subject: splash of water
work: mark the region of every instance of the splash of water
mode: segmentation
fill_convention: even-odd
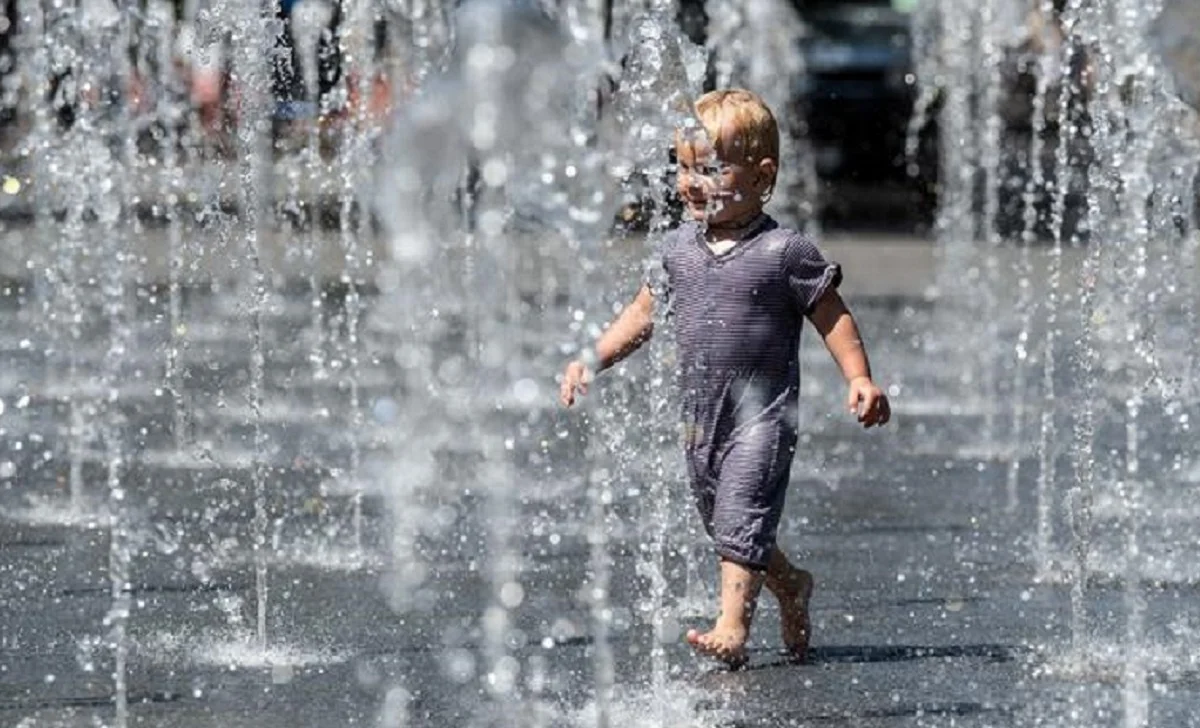
[[[1099,572],[1120,579],[1123,591],[1124,646],[1121,673],[1124,726],[1147,726],[1152,712],[1145,648],[1150,609],[1143,586],[1151,573],[1185,580],[1188,570],[1153,552],[1166,546],[1150,534],[1149,517],[1162,518],[1163,486],[1146,476],[1148,463],[1181,462],[1174,444],[1151,424],[1165,418],[1185,424],[1169,372],[1189,369],[1194,343],[1172,339],[1172,322],[1194,318],[1194,302],[1176,277],[1194,265],[1190,228],[1194,210],[1188,200],[1195,177],[1195,112],[1184,112],[1172,89],[1184,76],[1165,72],[1149,41],[1161,4],[1146,7],[1115,0],[1099,3],[1041,3],[1041,19],[1063,35],[1058,48],[1037,48],[1032,104],[1017,256],[1011,272],[995,266],[1008,243],[997,224],[1008,212],[1000,98],[999,49],[1007,43],[1003,4],[982,0],[965,8],[934,3],[919,12],[919,45],[928,55],[917,64],[922,76],[940,78],[943,84],[924,88],[913,127],[918,128],[937,93],[943,93],[939,129],[943,139],[969,138],[972,129],[981,132],[978,142],[943,147],[944,195],[939,213],[940,291],[943,297],[979,289],[979,314],[992,322],[988,340],[1008,326],[996,283],[1013,276],[1018,357],[1011,373],[1012,450],[1005,484],[1010,507],[1017,507],[1027,402],[1036,385],[1026,371],[1039,316],[1032,309],[1034,242],[1043,228],[1051,232],[1053,247],[1046,255],[1048,294],[1044,299],[1040,419],[1032,559],[1037,580],[1054,581],[1055,509],[1065,505],[1070,554],[1071,659],[1087,664],[1097,657],[1096,604],[1089,585]],[[1003,369],[994,368],[995,347],[986,347],[964,384],[995,394],[1004,391]],[[1070,482],[1058,483],[1059,421],[1071,418]],[[1077,271],[1067,269],[1065,245],[1087,244]],[[1086,189],[1086,220],[1075,222],[1072,208]],[[1057,136],[1051,164],[1043,140],[1051,127]],[[995,421],[985,424],[984,441],[1000,437]],[[1040,201],[1049,196],[1047,220]],[[1063,284],[1074,277],[1075,292]],[[1073,355],[1064,361],[1064,345]]]

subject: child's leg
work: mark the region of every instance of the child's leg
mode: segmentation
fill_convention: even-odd
[[[813,578],[811,573],[794,567],[788,560],[785,554],[776,546],[772,552],[765,579],[766,587],[777,597],[780,608],[782,639],[787,649],[797,658],[801,660],[805,659],[811,635],[811,628],[809,614],[809,602],[813,589]]]
[[[775,534],[783,508],[794,441],[785,425],[770,417],[763,417],[740,431],[724,449],[713,492],[710,533],[721,558],[721,613],[713,629],[707,633],[689,632],[688,639],[697,649],[735,664],[746,661],[745,645],[758,594],[766,578],[770,563],[776,551]]]
[[[764,581],[765,573],[721,557],[720,564],[721,589],[720,602],[721,611],[712,630],[702,634],[695,630],[688,630],[687,639],[698,651],[717,657],[733,666],[739,666],[746,661],[745,647],[758,595]]]

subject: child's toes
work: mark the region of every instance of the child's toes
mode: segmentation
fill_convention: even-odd
[[[693,629],[687,632],[686,637],[687,641],[700,653],[718,660],[733,668],[741,667],[748,662],[743,642],[731,637],[713,632],[701,633]]]
[[[697,650],[705,654],[719,656],[721,647],[712,633],[702,633],[696,630],[689,630],[687,637],[689,643]]]

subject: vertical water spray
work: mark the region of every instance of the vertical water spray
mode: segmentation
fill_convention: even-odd
[[[1129,391],[1125,404],[1125,464],[1121,487],[1124,508],[1123,521],[1125,531],[1123,581],[1126,616],[1124,678],[1125,728],[1139,728],[1148,724],[1148,696],[1146,657],[1141,647],[1145,630],[1145,596],[1141,593],[1143,562],[1139,540],[1144,502],[1140,455],[1142,435],[1138,417],[1144,404],[1142,390],[1144,373],[1136,361],[1129,365]],[[1146,158],[1136,151],[1130,164],[1135,168],[1126,170],[1125,178],[1128,183],[1132,213],[1135,217],[1130,243],[1133,248],[1130,264],[1132,275],[1123,295],[1128,314],[1125,341],[1140,346],[1144,335],[1140,312],[1147,301],[1145,294],[1147,239],[1137,233],[1149,231],[1144,218],[1150,190],[1138,182],[1147,182],[1145,164]],[[1138,137],[1133,147],[1145,152],[1147,128],[1133,130]]]
[[[616,114],[634,132],[623,139],[623,155],[633,169],[646,177],[653,209],[646,241],[657,246],[670,223],[668,208],[673,179],[668,153],[676,129],[693,119],[692,101],[697,95],[699,78],[689,73],[689,56],[694,57],[697,49],[681,36],[675,25],[675,4],[661,1],[630,20],[628,45]],[[670,435],[677,423],[670,399],[669,383],[673,380],[669,338],[659,335],[650,341],[651,422],[631,424],[638,434],[627,431],[623,437],[638,436],[638,445],[626,445],[644,453],[646,441],[651,445],[640,477],[649,478],[648,496],[639,516],[639,531],[647,537],[639,549],[638,573],[648,582],[648,593],[644,602],[654,639],[650,650],[651,690],[654,695],[664,694],[669,664],[664,646],[667,635],[668,584],[665,563],[670,544],[668,532],[672,508],[670,485],[675,467]],[[655,306],[656,332],[667,332],[665,305]],[[658,701],[657,725],[666,724],[665,701]]]
[[[595,692],[596,728],[610,728],[615,673],[613,652],[609,639],[609,630],[612,619],[612,612],[610,604],[611,560],[608,550],[608,511],[613,499],[612,480],[608,470],[597,468],[588,473],[588,489],[589,511],[588,530],[590,586],[589,600],[593,643],[593,681]],[[588,460],[594,462],[601,458],[602,452],[593,444],[589,444]]]
[[[186,346],[186,328],[183,320],[182,281],[184,251],[182,211],[186,209],[185,188],[183,183],[184,167],[181,162],[181,149],[189,140],[183,130],[188,128],[189,115],[175,99],[176,85],[172,24],[169,16],[159,14],[158,39],[154,46],[157,53],[153,61],[157,74],[157,118],[163,126],[159,143],[162,170],[161,178],[165,180],[165,203],[163,209],[167,227],[167,284],[168,330],[164,382],[172,400],[172,436],[176,452],[183,452],[188,440],[188,425],[184,386],[183,350]],[[173,12],[173,7],[162,8],[167,13]]]
[[[298,216],[304,231],[304,247],[302,255],[307,269],[311,299],[309,303],[311,348],[308,356],[315,386],[328,377],[326,357],[324,350],[325,336],[323,317],[324,293],[320,274],[321,210],[325,193],[325,166],[321,149],[321,126],[330,110],[327,96],[321,93],[321,68],[322,40],[329,32],[329,27],[334,11],[324,0],[310,0],[296,4],[291,14],[291,30],[299,66],[290,70],[299,75],[303,83],[303,100],[294,101],[291,114],[305,128],[305,145],[303,151],[305,179],[295,181],[301,200],[297,200]],[[319,389],[313,386],[314,398]]]
[[[905,130],[905,152],[904,156],[907,176],[912,182],[918,180],[921,172],[921,156],[922,138],[933,118],[931,113],[942,94],[938,79],[940,74],[949,70],[948,60],[942,57],[941,48],[943,25],[940,4],[937,0],[929,2],[918,3],[910,21],[910,48],[917,94],[914,100],[912,112]]]
[[[79,358],[82,352],[85,305],[83,298],[85,276],[81,269],[85,249],[84,234],[84,199],[87,194],[81,176],[74,174],[78,154],[87,154],[77,146],[87,142],[73,121],[81,106],[80,89],[85,68],[81,44],[81,18],[58,8],[51,10],[40,8],[31,15],[31,29],[37,29],[37,19],[41,18],[42,46],[46,51],[46,65],[35,67],[52,80],[37,99],[50,107],[45,114],[39,113],[35,133],[36,145],[45,149],[36,149],[34,172],[39,175],[38,206],[62,215],[61,232],[53,247],[54,259],[52,263],[55,316],[63,322],[56,332],[54,345],[59,356],[66,356],[53,387],[67,408],[67,436],[68,484],[72,517],[79,518],[86,512],[83,471],[91,422],[88,415],[95,408],[88,405],[79,372]],[[39,112],[43,103],[35,103]]]
[[[1004,50],[1007,33],[1012,32],[1002,12],[1005,0],[982,0],[978,29],[980,44],[979,64],[975,67],[976,119],[983,125],[979,153],[979,170],[982,174],[982,213],[975,234],[982,236],[982,270],[975,290],[981,309],[976,313],[985,325],[974,328],[974,351],[983,357],[975,365],[977,376],[974,380],[985,406],[981,437],[986,446],[996,443],[996,417],[1000,377],[998,357],[993,344],[1000,339],[1000,305],[998,291],[1001,286],[999,252],[1003,240],[1000,229],[1001,197],[1004,182],[1004,119],[1001,112]],[[1009,492],[1006,507],[1010,513],[1016,508],[1016,492]]]
[[[620,453],[616,427],[610,424],[597,426],[588,419],[585,461],[591,464],[585,476],[587,511],[584,527],[588,546],[588,570],[583,587],[589,611],[589,630],[592,638],[591,663],[596,728],[611,727],[616,671],[610,636],[613,619],[611,596],[612,557],[610,553],[610,521],[617,473],[626,472],[625,466],[617,465],[616,472],[600,465],[611,453]],[[574,296],[587,289],[589,272],[603,264],[590,255],[599,247],[596,221],[605,221],[609,213],[607,195],[596,195],[568,214],[573,221],[567,242],[570,253],[577,260],[566,268],[566,289]],[[580,176],[607,175],[605,164],[593,165],[605,151],[600,148],[603,126],[611,112],[603,82],[592,72],[584,75],[592,85],[590,92],[577,99],[572,114],[572,129],[579,138],[576,153],[593,159],[593,164],[583,164],[585,170],[599,166]],[[560,11],[560,22],[577,48],[586,49],[608,62],[611,51],[611,4],[597,0],[576,0],[565,4]],[[585,305],[571,309],[569,329],[589,337],[595,334],[582,325],[586,316]],[[583,344],[580,354],[586,366],[595,369],[594,352],[590,344]],[[554,301],[553,291],[545,290],[546,302]],[[601,446],[600,437],[604,437],[607,447]]]
[[[267,62],[275,41],[274,22],[275,2],[266,2],[260,8],[251,3],[235,6],[232,40],[234,70],[240,83],[237,129],[238,198],[248,272],[249,304],[249,326],[251,335],[250,370],[248,401],[253,420],[253,444],[252,485],[254,504],[253,527],[253,557],[255,574],[257,646],[263,650],[267,647],[268,557],[268,529],[270,520],[266,488],[266,439],[262,418],[265,367],[263,315],[268,293],[268,281],[262,257],[261,244],[267,229],[269,207],[270,171],[273,154],[270,132],[270,83]]]
[[[19,39],[26,49],[24,59],[29,71],[23,79],[27,84],[21,91],[32,101],[27,101],[32,124],[17,153],[27,166],[30,181],[26,192],[37,202],[34,207],[34,230],[41,230],[48,220],[50,192],[49,178],[53,175],[51,167],[54,159],[53,130],[50,103],[50,65],[46,14],[40,0],[21,0],[16,4],[23,21],[17,26]],[[41,309],[40,322],[44,322],[46,343],[46,363],[44,381],[49,381],[55,374],[55,360],[59,355],[54,348],[65,332],[61,307],[61,292],[55,289],[59,279],[57,261],[47,260],[44,275],[34,278],[34,287]],[[76,492],[71,489],[69,507],[74,509]]]
[[[454,28],[448,17],[450,7],[442,0],[411,0],[409,7],[409,18],[412,30],[413,65],[412,72],[413,83],[418,88],[423,87],[427,78],[441,68],[445,62],[447,53],[453,42]]]
[[[380,121],[372,117],[376,110],[373,83],[378,69],[371,44],[374,17],[369,3],[360,1],[349,6],[346,22],[347,28],[341,38],[341,51],[345,63],[356,68],[357,72],[348,82],[354,84],[349,93],[359,102],[351,108],[350,128],[354,131],[343,139],[339,151],[341,189],[339,217],[340,244],[343,256],[342,284],[346,287],[342,313],[344,330],[344,377],[349,390],[351,426],[348,479],[353,488],[351,521],[355,559],[361,559],[363,547],[363,493],[360,437],[364,421],[360,398],[360,325],[363,306],[360,293],[360,281],[363,275],[362,243],[371,237],[371,217],[362,196],[373,147],[378,135]]]
[[[942,183],[935,223],[936,284],[939,298],[936,326],[947,333],[946,339],[957,344],[948,347],[947,355],[958,356],[978,334],[966,326],[965,319],[978,320],[979,315],[963,316],[964,311],[975,311],[976,304],[970,292],[980,276],[975,263],[977,232],[975,206],[976,172],[979,156],[973,106],[971,100],[977,79],[974,71],[978,46],[974,21],[978,11],[947,0],[918,5],[922,26],[940,27],[940,42],[936,53],[939,63],[917,66],[922,73],[934,71],[936,75],[921,78],[922,88],[932,88],[942,99],[938,122],[939,138],[961,140],[952,144],[939,144],[939,178]],[[974,367],[965,366],[959,384],[969,389],[975,380]]]
[[[106,482],[108,494],[109,551],[108,568],[112,603],[104,622],[109,626],[114,657],[114,697],[116,708],[116,727],[123,728],[127,723],[127,670],[128,654],[127,625],[132,605],[130,591],[131,544],[125,505],[125,488],[122,481],[124,458],[121,431],[125,424],[119,388],[122,380],[124,360],[127,354],[127,332],[129,324],[126,320],[124,267],[129,260],[119,248],[105,261],[104,304],[109,331],[109,346],[105,356],[104,386],[107,396],[105,419],[102,436],[106,466]],[[107,221],[107,238],[114,243],[125,238],[115,226],[120,217]]]
[[[480,451],[480,462],[485,466],[476,473],[482,489],[486,523],[485,542],[489,597],[478,622],[482,631],[482,690],[490,700],[481,705],[472,723],[485,726],[493,712],[506,717],[511,710],[511,697],[517,678],[515,667],[507,661],[505,636],[509,628],[509,612],[502,602],[503,583],[513,566],[508,556],[506,528],[513,516],[510,503],[503,492],[508,481],[492,459],[501,456],[490,441],[480,441],[484,433],[470,413],[473,401],[481,395],[491,400],[490,392],[484,392],[488,378],[482,352],[492,329],[484,330],[483,316],[491,314],[491,305],[496,303],[495,288],[509,283],[502,278],[488,287],[486,295],[470,296],[470,291],[481,291],[480,256],[488,254],[488,245],[503,244],[493,227],[496,217],[503,215],[502,190],[480,180],[480,169],[487,162],[497,141],[496,118],[499,113],[495,91],[496,52],[508,47],[502,43],[497,8],[476,2],[473,27],[459,38],[460,45],[453,53],[467,57],[462,69],[466,103],[461,112],[469,130],[465,167],[458,170],[464,232],[460,239],[461,281],[464,305],[465,361],[458,362],[469,370],[451,375],[445,403],[454,413],[462,436]]]
[[[513,653],[521,638],[513,616],[526,597],[520,579],[516,482],[512,451],[527,437],[525,427],[513,422],[537,398],[537,381],[516,375],[527,348],[515,328],[532,319],[523,295],[539,295],[522,287],[524,263],[539,263],[544,234],[564,220],[558,215],[586,212],[571,205],[571,188],[590,178],[590,167],[577,159],[575,149],[587,137],[568,126],[566,113],[576,95],[576,57],[568,53],[561,29],[535,4],[474,1],[457,8],[456,43],[444,74],[429,78],[420,95],[404,108],[391,140],[397,163],[387,171],[385,222],[390,225],[392,250],[404,280],[398,296],[418,304],[424,318],[413,327],[430,335],[413,353],[414,373],[430,365],[430,378],[412,383],[435,400],[441,450],[463,454],[479,466],[461,486],[462,494],[479,494],[476,516],[482,519],[486,607],[477,622],[483,637],[477,651],[483,700],[473,715],[473,723],[513,721],[521,695],[521,664]],[[527,235],[526,220],[540,233]]]
[[[134,101],[127,85],[133,76],[128,54],[134,43],[131,12],[124,10],[103,27],[90,29],[90,40],[96,43],[89,55],[100,67],[94,82],[107,92],[107,103],[99,107],[99,113],[83,113],[78,121],[84,129],[106,140],[107,144],[92,150],[96,176],[109,178],[114,184],[88,203],[102,230],[107,247],[100,261],[102,307],[108,328],[108,343],[101,380],[105,411],[101,437],[104,450],[108,496],[110,608],[106,616],[114,657],[114,697],[117,728],[125,728],[128,722],[128,622],[132,605],[130,575],[132,548],[125,504],[123,430],[126,426],[121,392],[129,346],[130,326],[126,302],[127,272],[137,267],[137,261],[125,251],[122,243],[130,238],[130,232],[121,228],[126,200],[134,196],[127,181],[135,167],[136,130],[132,118]],[[105,63],[104,53],[111,54]]]
[[[1095,162],[1089,168],[1086,222],[1088,249],[1079,273],[1079,290],[1081,329],[1074,346],[1078,376],[1073,399],[1080,403],[1074,419],[1072,444],[1073,482],[1067,494],[1068,515],[1072,541],[1071,613],[1072,645],[1076,659],[1086,660],[1092,652],[1092,627],[1086,603],[1092,546],[1096,469],[1095,457],[1099,358],[1097,330],[1100,320],[1097,304],[1098,284],[1103,262],[1110,246],[1103,244],[1111,220],[1116,220],[1115,197],[1121,185],[1111,162],[1114,146],[1121,146],[1112,133],[1114,109],[1111,58],[1097,50],[1102,48],[1105,12],[1094,4],[1081,4],[1076,26],[1080,45],[1094,67],[1091,93],[1087,97],[1086,114],[1090,122],[1089,142]]]
[[[1045,177],[1044,140],[1047,130],[1047,100],[1056,61],[1060,60],[1059,44],[1053,43],[1050,35],[1055,12],[1052,0],[1042,0],[1035,10],[1042,18],[1042,24],[1031,29],[1030,43],[1037,51],[1034,68],[1036,88],[1032,102],[1030,140],[1027,148],[1026,183],[1023,192],[1023,212],[1017,275],[1018,296],[1015,305],[1020,324],[1015,349],[1012,416],[1009,460],[1006,479],[1007,503],[1010,512],[1015,511],[1019,503],[1019,483],[1024,444],[1023,439],[1026,414],[1028,361],[1032,326],[1034,315],[1031,248],[1036,241],[1039,218],[1039,200],[1048,192]]]
[[[1089,574],[1094,493],[1094,469],[1096,366],[1097,355],[1094,329],[1096,272],[1099,268],[1101,245],[1091,244],[1080,272],[1080,301],[1082,330],[1075,343],[1079,382],[1076,394],[1081,406],[1074,419],[1071,451],[1073,467],[1072,483],[1066,498],[1072,540],[1071,611],[1072,642],[1078,656],[1083,656],[1091,649],[1090,638],[1091,631],[1085,599]]]
[[[1184,270],[1188,274],[1183,277],[1183,287],[1184,299],[1183,303],[1185,326],[1188,331],[1200,331],[1200,269],[1197,264],[1200,253],[1200,235],[1194,226],[1187,233],[1183,248]],[[1182,394],[1187,397],[1195,397],[1200,394],[1200,337],[1193,336],[1188,339],[1181,390]],[[1197,170],[1194,166],[1187,177],[1190,187],[1194,187],[1198,176]],[[1186,195],[1181,198],[1186,201],[1191,197]],[[1193,215],[1187,214],[1185,218],[1190,219]]]
[[[675,3],[656,3],[645,13],[630,20],[631,46],[622,91],[621,113],[638,125],[640,132],[628,154],[636,169],[647,177],[653,209],[646,240],[656,248],[673,222],[668,206],[674,178],[667,153],[677,129],[694,120],[692,105],[699,89],[699,78],[688,73],[689,56],[697,50],[675,28]],[[671,397],[673,341],[661,334],[650,342],[650,422],[630,422],[624,437],[637,436],[639,444],[626,445],[643,454],[650,443],[637,477],[649,479],[648,495],[638,517],[638,530],[645,538],[639,549],[637,571],[647,584],[646,609],[653,637],[650,649],[651,695],[660,696],[666,694],[669,663],[665,643],[675,637],[676,616],[668,613],[669,584],[665,561],[672,546],[670,526],[673,507],[671,492],[677,466],[671,435],[678,421]],[[665,304],[655,307],[655,332],[669,332]],[[666,725],[668,719],[665,700],[656,700],[655,725]],[[665,281],[658,281],[658,299],[665,302]],[[656,264],[656,280],[663,273]],[[657,250],[652,260],[659,260]]]
[[[1056,115],[1057,139],[1053,167],[1054,173],[1049,224],[1053,239],[1048,275],[1048,288],[1045,304],[1045,337],[1043,345],[1042,399],[1038,447],[1038,471],[1036,481],[1036,522],[1034,554],[1038,578],[1048,578],[1051,568],[1051,552],[1053,540],[1053,518],[1058,449],[1056,413],[1057,395],[1056,373],[1059,330],[1059,311],[1062,299],[1062,263],[1067,201],[1074,172],[1072,151],[1079,136],[1078,97],[1083,93],[1076,69],[1077,37],[1072,31],[1061,40],[1059,62],[1061,85],[1058,91]],[[1062,27],[1072,27],[1076,16],[1079,0],[1069,0],[1059,17]]]
[[[612,507],[619,475],[629,470],[626,464],[616,464],[614,469],[598,465],[615,453],[622,457],[619,429],[614,423],[596,424],[589,419],[585,460],[591,464],[586,474],[588,573],[585,584],[592,640],[591,661],[596,728],[611,728],[616,679],[615,659],[610,639],[613,617],[611,596],[613,559],[610,552]],[[566,268],[567,288],[573,296],[588,289],[588,272],[603,264],[590,255],[598,248],[599,221],[607,221],[611,212],[607,195],[598,195],[587,200],[577,213],[570,216],[574,221],[568,242],[571,253],[578,260]],[[576,47],[590,50],[606,62],[611,60],[612,4],[598,0],[576,0],[565,5],[561,12],[561,20]],[[586,75],[594,85],[592,92],[577,102],[572,126],[586,138],[579,151],[597,160],[608,151],[602,148],[602,130],[612,112],[601,81],[590,73]],[[583,326],[586,305],[571,310],[569,329],[589,337],[595,334]],[[580,353],[586,366],[595,369],[594,349],[586,342]],[[608,176],[607,158],[591,174]],[[606,412],[602,416],[610,419],[612,412]]]
[[[392,249],[402,277],[412,276],[395,288],[397,302],[419,301],[432,275],[441,279],[421,304],[437,318],[413,323],[432,336],[410,351],[415,370],[430,365],[430,379],[413,383],[435,400],[447,431],[436,435],[467,443],[482,459],[479,475],[470,479],[470,492],[483,494],[481,512],[489,521],[486,532],[488,606],[479,623],[484,635],[478,654],[487,699],[476,719],[510,720],[517,692],[510,692],[521,667],[512,651],[514,611],[523,601],[511,514],[515,513],[514,470],[505,451],[526,438],[523,425],[512,431],[513,399],[528,406],[536,381],[512,378],[531,341],[516,341],[513,326],[535,313],[525,299],[554,301],[549,291],[523,290],[524,260],[572,255],[609,221],[606,169],[646,174],[658,204],[666,200],[667,150],[673,129],[689,111],[690,96],[678,41],[671,32],[675,17],[662,7],[629,23],[637,41],[629,44],[608,119],[624,125],[611,165],[588,145],[606,145],[582,96],[592,88],[578,80],[577,63],[591,63],[593,46],[580,42],[566,52],[557,35],[520,5],[496,3],[507,15],[481,28],[458,15],[457,44],[445,74],[429,78],[418,99],[404,108],[393,141],[399,163],[388,171],[389,192],[384,221],[392,223]],[[662,454],[658,428],[664,409],[655,394],[653,436],[628,439],[647,430],[644,422],[600,430],[620,441],[617,454],[636,454],[637,463],[616,463],[612,476],[600,472],[606,463],[594,463],[588,485],[589,603],[593,633],[599,636],[593,667],[601,716],[613,682],[611,654],[607,654],[608,607],[607,483],[649,477],[652,494],[637,523],[648,548],[639,554],[639,571],[650,583],[647,617],[659,642],[667,599],[664,567],[668,546],[665,513],[654,504],[667,500]],[[667,676],[665,651],[656,643],[651,649],[655,687],[662,690]],[[527,225],[542,235],[557,228],[566,238],[565,245],[538,245],[544,238],[528,236]],[[468,2],[459,12],[487,18],[486,9]],[[593,40],[602,35],[584,27],[582,33]],[[658,219],[652,240],[656,240],[665,218]],[[660,363],[656,383],[666,379]],[[450,238],[462,245],[436,244]],[[396,546],[409,548],[407,535]],[[616,419],[633,419],[623,410]]]
[[[504,7],[494,3],[474,5],[461,16],[459,53],[465,54],[464,78],[468,101],[466,111],[470,144],[465,192],[471,202],[466,209],[468,233],[464,236],[465,290],[472,291],[469,329],[473,340],[469,359],[475,374],[465,376],[467,386],[458,389],[459,406],[466,408],[465,436],[481,449],[482,467],[478,475],[483,492],[487,534],[487,565],[491,599],[481,618],[486,689],[492,703],[483,707],[485,725],[501,715],[500,723],[506,723],[519,701],[520,662],[509,652],[514,625],[511,613],[525,598],[519,579],[520,556],[514,547],[518,510],[513,491],[516,479],[509,462],[510,440],[479,426],[480,416],[469,412],[472,401],[498,413],[507,409],[508,363],[517,354],[510,342],[509,327],[522,320],[516,260],[537,253],[522,246],[505,227],[511,213],[506,190],[515,156],[523,151],[522,139],[508,136],[502,107],[509,102],[501,92],[511,82],[506,73],[521,53],[537,51],[521,48],[520,32],[510,25],[521,21],[538,22],[534,16],[519,19],[506,14]],[[526,98],[524,104],[536,104],[536,97]],[[537,113],[536,109],[523,109],[523,113]]]
[[[1157,16],[1160,4],[1115,0],[1116,32],[1127,44],[1117,67],[1120,76],[1125,138],[1113,161],[1120,164],[1122,227],[1114,244],[1121,253],[1118,268],[1124,271],[1115,284],[1121,286],[1121,305],[1125,317],[1124,346],[1113,353],[1121,357],[1132,348],[1132,355],[1126,362],[1127,375],[1125,409],[1125,468],[1121,480],[1124,511],[1124,575],[1126,620],[1124,682],[1125,728],[1141,728],[1148,724],[1149,701],[1146,656],[1142,646],[1145,630],[1146,597],[1142,592],[1142,578],[1145,561],[1138,535],[1143,526],[1144,492],[1141,469],[1143,434],[1139,417],[1144,405],[1144,388],[1151,372],[1146,366],[1147,310],[1154,309],[1156,294],[1147,289],[1150,239],[1150,210],[1162,204],[1149,166],[1156,139],[1158,86],[1146,43],[1148,24],[1145,18]]]

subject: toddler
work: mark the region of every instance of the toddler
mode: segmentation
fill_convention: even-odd
[[[667,234],[660,257],[666,286],[650,278],[596,343],[594,369],[601,372],[633,352],[653,334],[653,307],[660,301],[669,307],[677,341],[684,447],[692,494],[720,561],[720,614],[710,632],[688,631],[687,639],[695,649],[736,667],[746,663],[746,641],[759,591],[764,584],[780,602],[783,644],[799,661],[805,658],[810,638],[808,606],[814,583],[811,573],[794,567],[775,542],[797,440],[800,332],[806,317],[817,330],[848,383],[847,405],[864,427],[886,424],[890,416],[889,401],[874,382],[855,321],[836,290],[842,277],[839,265],[826,261],[810,239],[780,225],[762,211],[772,193],[778,168],[779,132],[775,118],[760,98],[747,90],[732,89],[709,92],[694,103],[698,124],[676,131],[677,186],[689,220]],[[560,400],[569,407],[593,377],[587,362],[569,362],[561,379]]]

